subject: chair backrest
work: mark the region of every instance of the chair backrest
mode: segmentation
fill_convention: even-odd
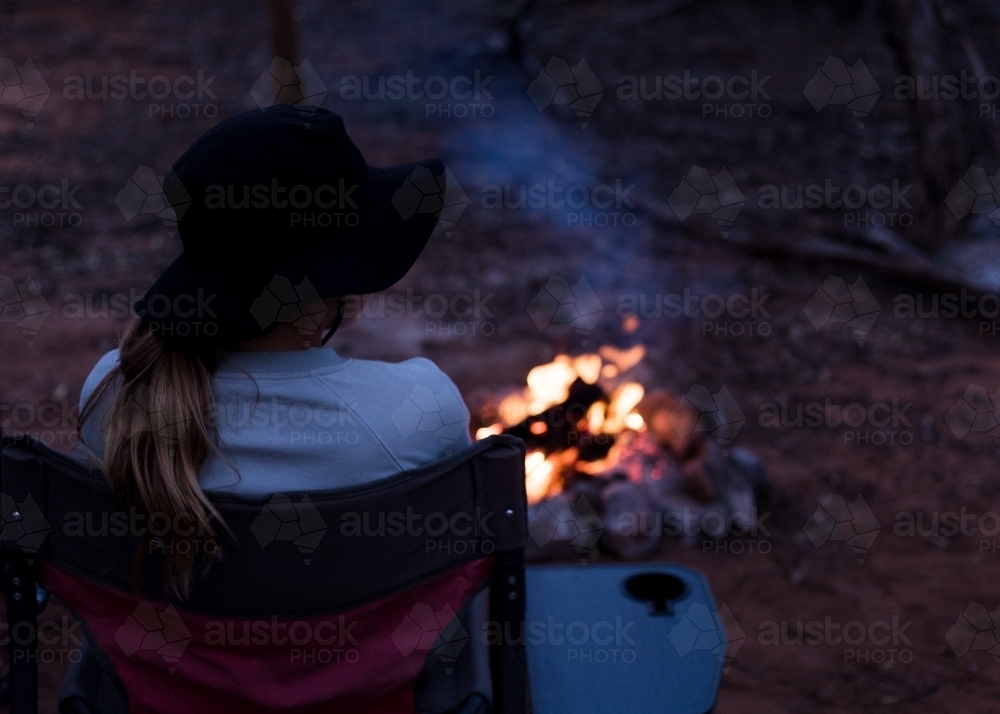
[[[385,707],[411,706],[418,677],[431,660],[450,671],[465,646],[458,614],[488,585],[489,619],[517,633],[524,618],[523,550],[526,532],[523,443],[510,437],[492,437],[432,466],[354,488],[275,494],[262,499],[210,494],[228,527],[201,541],[222,556],[196,578],[191,597],[183,601],[169,598],[162,585],[163,541],[155,537],[173,526],[154,514],[147,520],[116,500],[103,474],[28,437],[5,438],[0,446],[5,591],[10,625],[34,620],[35,574],[82,619],[91,638],[106,653],[129,695],[132,710],[166,710],[194,705],[208,711],[237,699],[244,710],[284,707],[324,712],[335,699],[339,710],[378,711],[356,697],[374,692]],[[489,652],[495,712],[525,711],[524,644],[503,637]],[[11,637],[11,714],[36,711],[35,642]],[[137,597],[131,580],[132,561],[147,532],[152,535]],[[156,697],[173,702],[159,708]]]

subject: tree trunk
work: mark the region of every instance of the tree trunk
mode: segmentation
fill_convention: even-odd
[[[915,221],[906,234],[912,242],[933,255],[958,232],[958,223],[943,201],[969,167],[969,149],[965,136],[962,108],[959,102],[942,99],[930,93],[947,72],[944,60],[944,29],[936,10],[934,0],[883,0],[881,10],[886,40],[894,52],[901,73],[912,78],[916,88],[916,96],[910,100],[916,133],[916,158],[917,180],[914,186],[914,201]],[[927,98],[920,99],[921,89]]]
[[[294,6],[294,0],[265,0],[269,17],[271,29],[272,47],[275,56],[286,60],[293,66],[297,65],[296,30],[293,16]]]

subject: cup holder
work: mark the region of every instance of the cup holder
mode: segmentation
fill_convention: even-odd
[[[639,602],[645,602],[649,604],[651,615],[672,615],[671,602],[680,598],[686,593],[687,588],[684,582],[676,576],[660,572],[637,573],[624,581],[623,588],[627,596]]]

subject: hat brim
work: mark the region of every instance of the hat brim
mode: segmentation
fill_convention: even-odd
[[[253,272],[197,267],[183,254],[170,265],[135,306],[136,313],[165,335],[203,339],[223,344],[250,340],[264,335],[300,307],[312,300],[379,292],[387,289],[404,277],[424,249],[438,221],[443,199],[444,165],[436,159],[383,168],[368,168],[365,195],[355,209],[332,214],[330,235],[313,241],[309,246]],[[257,310],[263,300],[282,305],[273,319],[268,319],[273,310]],[[437,197],[427,185],[430,175],[442,189]]]

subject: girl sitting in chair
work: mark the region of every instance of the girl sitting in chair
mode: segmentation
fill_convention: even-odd
[[[436,461],[469,445],[468,413],[454,384],[432,362],[419,357],[398,364],[343,358],[324,346],[356,300],[343,298],[385,290],[406,275],[431,235],[439,209],[444,167],[436,159],[384,169],[370,168],[346,133],[341,117],[320,108],[307,120],[292,106],[276,106],[262,112],[252,111],[224,121],[199,138],[164,177],[165,212],[173,211],[184,250],[135,306],[138,318],[127,328],[119,348],[105,355],[93,369],[81,393],[82,442],[97,456],[117,492],[148,514],[162,514],[179,526],[163,536],[167,582],[178,595],[189,590],[197,560],[199,534],[211,533],[216,513],[205,491],[250,495],[335,488],[375,480]]]

